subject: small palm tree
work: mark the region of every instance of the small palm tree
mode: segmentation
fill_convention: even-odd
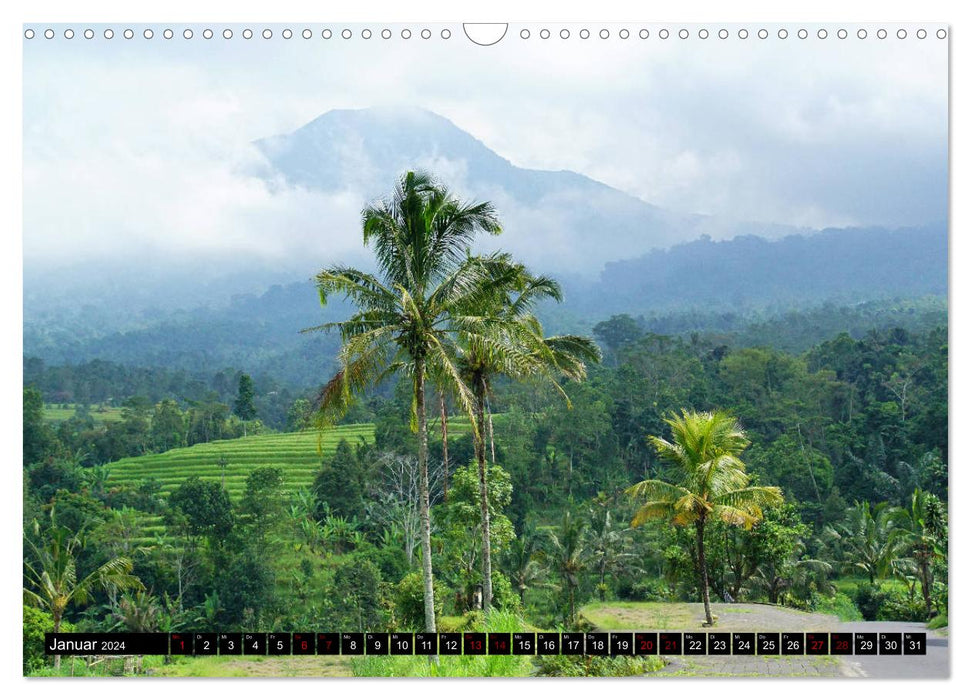
[[[946,509],[935,495],[917,488],[912,495],[910,507],[907,512],[908,518],[901,524],[903,540],[913,559],[916,577],[920,582],[926,617],[931,618],[933,606],[931,596],[933,584],[933,560],[947,558],[946,531]]]
[[[613,571],[621,567],[631,555],[626,550],[631,546],[627,531],[617,528],[613,522],[610,511],[605,504],[591,512],[591,523],[589,541],[589,548],[591,552],[591,558],[598,576],[598,583],[597,588],[600,600],[605,602],[607,590],[606,578],[608,571]]]
[[[79,576],[77,569],[77,554],[84,546],[83,532],[75,533],[55,522],[55,508],[50,509],[50,524],[44,531],[36,520],[32,523],[33,538],[25,537],[30,555],[23,564],[26,584],[23,588],[24,602],[51,612],[53,623],[52,633],[58,633],[66,611],[71,604],[83,604],[91,600],[97,590],[116,592],[141,589],[142,585],[138,578],[130,574],[134,565],[130,559],[123,557],[112,558],[84,576]],[[60,667],[60,655],[55,655],[55,666]]]
[[[884,578],[894,573],[902,566],[907,544],[902,527],[909,518],[904,509],[883,502],[873,506],[865,500],[848,509],[843,522],[825,529],[824,536],[843,550],[846,558],[843,563],[848,569],[862,571],[867,575],[871,585],[879,578]]]
[[[708,576],[704,545],[705,524],[712,518],[749,529],[761,519],[763,507],[781,504],[784,498],[778,487],[749,486],[751,478],[739,456],[750,443],[745,433],[734,418],[723,412],[691,412],[682,409],[682,414],[665,420],[672,430],[672,441],[653,435],[649,439],[662,461],[675,470],[679,477],[675,484],[656,479],[645,480],[627,489],[626,493],[642,502],[630,524],[634,528],[652,519],[661,519],[679,527],[694,525],[696,537],[696,554],[707,627],[714,624],[711,613]]]
[[[525,606],[525,597],[528,590],[539,582],[543,580],[544,572],[538,559],[537,539],[534,530],[528,525],[511,544],[506,555],[506,565],[513,588],[518,592],[521,603]]]
[[[116,623],[115,627],[127,632],[138,633],[158,632],[163,611],[157,597],[150,593],[142,590],[136,592],[132,595],[126,594],[119,600],[117,608],[113,613]]]
[[[567,598],[568,624],[573,626],[576,621],[576,593],[580,584],[580,578],[587,565],[587,556],[585,536],[586,532],[586,524],[574,516],[570,511],[566,511],[557,530],[549,532],[549,542],[544,554],[550,566],[558,575]]]
[[[399,372],[411,378],[413,388],[412,429],[417,432],[420,483],[421,544],[426,632],[436,631],[430,532],[426,388],[430,379],[447,380],[462,409],[471,417],[474,399],[455,365],[454,336],[460,330],[474,335],[488,330],[488,321],[475,311],[510,274],[507,263],[494,257],[470,258],[466,251],[478,233],[498,234],[502,229],[491,203],[462,203],[428,174],[409,172],[401,177],[390,198],[362,210],[363,242],[374,250],[379,274],[375,275],[339,265],[322,270],[315,278],[322,305],[334,293],[349,299],[359,308],[347,321],[322,325],[311,330],[338,329],[343,344],[338,355],[339,370],[322,389],[316,404],[319,428],[325,426],[346,411],[353,396]]]

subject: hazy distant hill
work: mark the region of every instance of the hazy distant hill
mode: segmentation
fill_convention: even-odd
[[[847,305],[869,300],[947,294],[947,229],[944,223],[896,230],[873,228],[797,232],[787,226],[739,224],[693,214],[668,212],[581,174],[520,169],[441,116],[415,108],[329,111],[296,131],[256,142],[268,161],[259,175],[273,188],[286,183],[311,190],[352,193],[354,201],[385,195],[402,170],[426,167],[464,197],[492,200],[499,209],[506,233],[484,242],[484,248],[510,250],[537,271],[557,276],[566,291],[565,303],[542,309],[549,331],[589,331],[595,323],[619,312],[650,317],[675,310],[745,312],[758,309],[778,312],[831,300]],[[201,371],[229,366],[267,373],[298,384],[315,381],[330,369],[336,338],[299,335],[300,329],[339,318],[348,311],[339,304],[320,310],[309,277],[330,259],[274,260],[240,254],[187,260],[156,257],[66,270],[24,271],[24,353],[56,364],[98,358],[129,364],[182,367]],[[340,235],[360,236],[358,231],[341,231]]]
[[[947,296],[948,277],[948,238],[945,224],[890,230],[880,228],[852,229],[828,229],[811,236],[792,236],[772,242],[755,236],[738,237],[729,241],[698,240],[631,259],[606,264],[597,283],[573,285],[571,307],[585,317],[624,312],[648,313],[658,310],[699,307],[743,309],[768,305],[798,305],[829,300],[852,303],[873,299],[932,295]]]
[[[744,328],[751,320],[831,301],[851,306],[869,300],[947,295],[947,238],[944,226],[891,231],[879,229],[835,230],[808,237],[795,236],[772,242],[750,236],[722,242],[701,240],[609,265],[597,282],[561,274],[566,294],[565,303],[540,310],[550,332],[576,331],[589,333],[595,323],[619,312],[651,318],[675,311],[692,311],[664,330],[671,321],[660,320],[662,332],[681,332],[698,328],[718,331]],[[351,309],[338,299],[322,310],[310,280],[272,287],[263,294],[240,294],[224,306],[175,312],[142,319],[138,327],[122,332],[97,333],[98,314],[87,319],[82,309],[67,322],[25,323],[24,353],[55,364],[98,358],[134,365],[178,367],[209,372],[231,366],[265,374],[299,386],[314,383],[330,371],[338,341],[333,335],[301,335],[300,329],[344,317]],[[893,323],[893,314],[882,314],[880,324]],[[841,330],[826,324],[825,337]],[[854,318],[855,329],[866,324],[866,318]]]
[[[796,232],[795,228],[770,224],[740,224],[693,214],[669,212],[576,172],[520,169],[445,118],[426,110],[397,108],[329,111],[295,131],[256,142],[274,168],[273,176],[282,176],[288,183],[319,191],[360,192],[368,199],[386,195],[395,179],[407,169],[424,168],[436,174],[458,193],[469,198],[492,201],[498,208],[507,234],[483,246],[501,245],[534,265],[542,264],[551,272],[569,271],[594,276],[605,262],[629,257],[708,234],[717,239],[745,233],[774,237]]]

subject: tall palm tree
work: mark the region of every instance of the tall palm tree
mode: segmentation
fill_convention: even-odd
[[[600,358],[599,350],[592,339],[573,335],[544,338],[542,326],[531,312],[535,304],[542,299],[562,300],[560,286],[549,277],[531,275],[523,265],[512,263],[508,256],[502,256],[512,274],[504,286],[495,285],[492,296],[480,301],[492,322],[489,334],[461,333],[459,366],[464,380],[473,393],[476,429],[473,436],[474,448],[479,474],[480,506],[482,523],[483,609],[488,614],[492,599],[492,572],[491,535],[486,462],[486,437],[491,434],[491,415],[487,426],[486,411],[493,381],[500,374],[517,380],[537,375],[547,380],[566,396],[559,382],[562,376],[578,382],[586,377],[586,362],[597,362]]]
[[[731,525],[749,529],[762,518],[762,508],[783,503],[781,490],[776,487],[748,486],[751,478],[739,456],[750,443],[736,419],[723,412],[690,412],[683,409],[681,416],[673,416],[665,420],[672,430],[672,441],[656,436],[648,437],[660,459],[679,474],[678,483],[672,484],[655,478],[642,481],[627,489],[628,495],[643,501],[631,522],[632,528],[652,519],[662,519],[680,527],[694,524],[696,537],[696,555],[707,626],[714,625],[710,605],[708,576],[704,545],[705,525],[709,519],[716,518]]]
[[[24,602],[50,611],[53,622],[53,633],[58,633],[66,610],[72,603],[83,604],[89,601],[97,590],[116,592],[143,588],[139,579],[131,574],[133,566],[132,561],[125,557],[114,557],[83,577],[79,575],[77,569],[77,552],[84,547],[83,532],[76,533],[56,523],[53,507],[50,512],[50,525],[42,531],[39,523],[35,520],[32,525],[33,537],[25,537],[29,553],[24,562],[25,584],[23,588]],[[55,655],[55,668],[60,666],[60,655]]]
[[[338,329],[342,342],[338,371],[322,389],[317,400],[318,427],[323,427],[345,411],[354,395],[400,371],[411,378],[413,386],[412,429],[417,431],[420,483],[421,543],[426,631],[436,631],[430,537],[427,418],[425,396],[429,377],[448,383],[461,408],[472,416],[474,399],[454,362],[454,335],[460,330],[473,335],[488,331],[488,321],[474,311],[509,276],[508,265],[497,256],[469,258],[466,251],[478,233],[499,234],[501,227],[491,203],[463,203],[426,173],[409,172],[401,177],[389,199],[365,207],[362,213],[364,243],[372,249],[376,257],[378,276],[340,265],[324,269],[315,277],[322,305],[332,294],[340,294],[354,302],[359,309],[346,321],[327,324],[309,330]]]

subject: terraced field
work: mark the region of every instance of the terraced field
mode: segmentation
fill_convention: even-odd
[[[67,404],[65,408],[60,404],[46,404],[44,407],[44,417],[47,422],[52,423],[58,423],[68,420],[74,416],[77,408],[72,404]],[[114,422],[122,420],[122,409],[113,407],[102,410],[95,408],[90,408],[90,415],[96,423],[105,423]]]
[[[108,465],[110,486],[137,486],[143,479],[154,478],[162,483],[162,493],[166,495],[176,488],[187,478],[193,476],[224,482],[227,490],[234,500],[238,500],[244,491],[246,478],[253,470],[262,467],[279,467],[285,471],[284,482],[287,491],[310,486],[324,459],[332,457],[340,440],[344,438],[353,444],[361,438],[373,441],[373,424],[358,424],[332,428],[323,435],[322,440],[316,431],[264,435],[200,444],[163,453],[119,460]],[[319,439],[323,452],[322,456],[318,450]],[[225,468],[219,463],[225,459]]]

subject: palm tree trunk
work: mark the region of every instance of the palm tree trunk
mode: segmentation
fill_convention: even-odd
[[[491,409],[487,397],[486,400],[487,416],[489,440],[490,444],[491,461],[492,465],[496,463],[496,457],[494,435],[493,422]]]
[[[929,561],[929,557],[925,552],[921,552],[918,556],[921,588],[922,595],[925,607],[925,617],[930,618],[932,609],[931,592],[932,582]]]
[[[569,598],[570,618],[569,622],[572,627],[575,622],[576,618],[575,609],[575,589],[572,584],[568,584],[569,586]]]
[[[425,388],[424,363],[420,360],[416,363],[415,384],[418,431],[418,456],[420,475],[420,503],[421,543],[424,590],[425,632],[436,632],[436,627],[430,537],[430,514],[428,464],[427,418],[425,404]],[[432,661],[438,661],[436,656]]]
[[[53,626],[53,634],[56,635],[59,631],[62,613],[55,609],[52,610]],[[54,669],[60,669],[61,663],[61,654],[54,654]]]
[[[699,519],[696,523],[696,537],[699,567],[700,581],[707,625],[712,627],[713,623],[710,606],[708,575],[704,547],[704,519]]]
[[[491,560],[491,539],[490,520],[488,502],[488,490],[486,466],[485,439],[485,411],[484,407],[486,388],[484,377],[479,376],[475,382],[476,402],[476,417],[478,429],[478,435],[476,439],[476,455],[478,463],[479,474],[480,505],[482,524],[483,591],[483,610],[486,615],[489,611],[492,599]]]
[[[443,458],[443,499],[447,502],[448,496],[449,455],[448,452],[448,435],[447,418],[445,396],[444,391],[438,393],[439,395]]]

